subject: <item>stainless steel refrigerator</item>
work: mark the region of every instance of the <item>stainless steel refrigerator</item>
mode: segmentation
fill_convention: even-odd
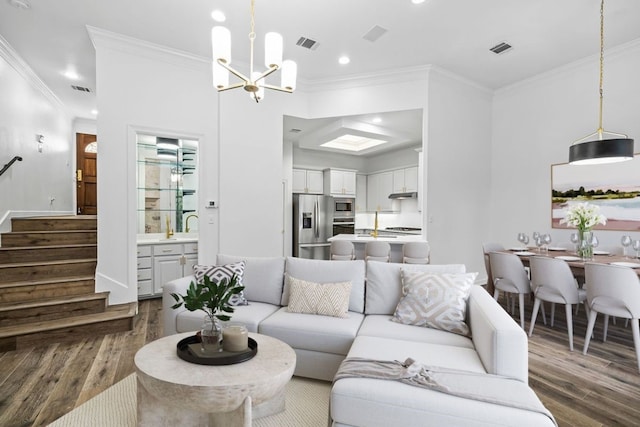
[[[328,260],[330,256],[330,243],[326,240],[332,236],[333,206],[333,198],[330,196],[299,194],[293,194],[293,256],[296,257],[312,259],[323,259]]]

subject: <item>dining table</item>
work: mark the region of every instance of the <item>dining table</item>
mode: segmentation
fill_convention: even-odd
[[[589,260],[584,260],[576,254],[575,250],[559,247],[538,248],[536,247],[515,247],[508,248],[504,251],[518,255],[525,266],[529,266],[529,259],[533,256],[545,256],[557,258],[565,260],[570,267],[573,273],[576,278],[584,278],[584,270],[586,262],[590,262],[625,266],[633,269],[639,277],[640,275],[640,260],[634,256],[628,256],[616,255],[606,251],[602,251],[595,249],[593,258]]]

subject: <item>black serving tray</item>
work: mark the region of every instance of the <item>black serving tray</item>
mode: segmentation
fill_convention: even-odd
[[[177,354],[179,358],[191,363],[206,365],[229,365],[244,362],[251,359],[257,354],[258,346],[256,341],[249,337],[248,340],[248,350],[241,352],[234,352],[224,351],[210,354],[206,354],[192,349],[191,344],[200,344],[200,338],[195,335],[180,340],[177,345]]]

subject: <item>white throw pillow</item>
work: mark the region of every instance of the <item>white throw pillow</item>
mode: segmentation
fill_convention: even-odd
[[[208,276],[213,282],[217,283],[224,279],[230,280],[234,274],[238,277],[238,285],[243,286],[243,279],[245,264],[244,260],[236,263],[221,265],[220,266],[194,265],[193,270],[194,276],[197,282],[203,281],[204,276]],[[244,291],[239,292],[241,293],[232,296],[229,301],[230,305],[234,306],[247,305],[249,304],[244,295]]]
[[[408,272],[401,270],[403,296],[397,306],[392,320],[399,323],[434,328],[466,336],[471,332],[465,322],[467,303],[471,289],[478,273],[450,274],[452,273],[437,274],[421,272]]]
[[[302,280],[287,275],[287,280],[290,290],[289,303],[287,310],[294,313],[316,314],[344,318],[348,317],[349,299],[351,291],[351,282],[323,283],[319,283]]]

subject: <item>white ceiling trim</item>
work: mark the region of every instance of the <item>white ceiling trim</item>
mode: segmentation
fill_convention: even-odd
[[[55,94],[37,75],[33,70],[0,34],[0,56],[23,78],[36,90],[39,92],[55,105],[67,112],[65,105]]]

